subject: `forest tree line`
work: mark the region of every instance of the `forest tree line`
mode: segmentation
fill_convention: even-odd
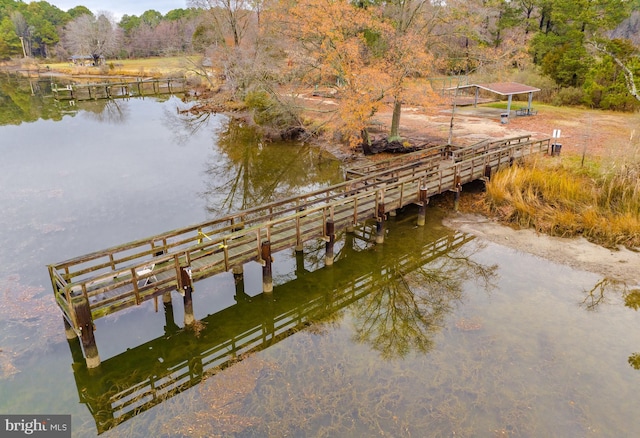
[[[640,43],[640,0],[187,0],[184,9],[175,9],[164,15],[150,9],[140,16],[124,15],[117,22],[109,12],[93,13],[81,4],[65,12],[44,1],[0,0],[0,59],[27,57],[62,60],[77,56],[90,56],[96,64],[101,60],[189,54],[200,54],[211,63],[234,95],[247,102],[266,123],[292,126],[292,118],[299,117],[273,89],[277,86],[330,84],[353,104],[341,104],[341,131],[358,132],[383,103],[396,105],[399,118],[401,103],[409,100],[407,84],[414,78],[468,75],[491,78],[495,81],[513,78],[514,73],[528,74],[527,83],[551,90],[558,104],[586,104],[597,109],[634,110],[640,107],[635,85]]]

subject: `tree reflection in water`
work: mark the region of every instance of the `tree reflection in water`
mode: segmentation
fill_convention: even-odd
[[[640,289],[636,288],[632,288],[625,282],[606,277],[596,283],[593,288],[585,292],[585,297],[580,305],[589,311],[593,311],[597,310],[599,306],[608,303],[608,295],[621,296],[624,302],[625,306],[636,311],[640,310]],[[629,365],[635,369],[640,371],[640,353],[634,353],[629,356],[628,361]]]
[[[189,140],[201,130],[209,126],[210,123],[220,123],[223,117],[210,112],[200,112],[196,114],[189,112],[190,103],[185,103],[184,106],[179,106],[175,108],[165,108],[163,116],[163,123],[171,132],[174,143],[180,146],[187,144]]]
[[[131,111],[128,99],[98,99],[100,100],[84,101],[80,103],[82,109],[85,113],[87,117],[96,121],[109,124],[118,125],[124,124],[130,116]]]
[[[495,287],[497,265],[486,266],[472,260],[473,254],[480,250],[482,244],[464,246],[448,252],[425,265],[406,273],[400,265],[393,266],[393,275],[383,277],[389,281],[381,281],[379,287],[373,288],[373,292],[355,304],[356,341],[367,344],[379,352],[384,359],[402,358],[411,352],[426,353],[433,347],[433,335],[443,327],[445,318],[456,304],[462,300],[464,282],[474,279],[479,286],[488,291]]]
[[[207,209],[214,216],[224,215],[232,211],[239,211],[279,199],[285,198],[300,194],[301,190],[308,191],[338,183],[342,178],[340,163],[317,149],[299,142],[275,143],[264,143],[253,128],[238,120],[231,120],[220,129],[218,140],[218,147],[221,155],[215,154],[208,160],[206,173],[207,177],[206,189],[202,195],[207,201]]]

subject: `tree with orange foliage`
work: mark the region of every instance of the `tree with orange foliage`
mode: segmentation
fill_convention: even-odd
[[[397,138],[402,104],[406,92],[407,80],[415,76],[428,74],[433,66],[433,57],[427,51],[429,15],[427,11],[429,2],[399,0],[376,4],[363,3],[355,4],[346,0],[301,0],[294,3],[280,2],[272,12],[276,14],[272,19],[282,24],[280,30],[290,41],[290,51],[304,67],[296,66],[301,80],[309,84],[320,84],[334,88],[338,97],[338,107],[330,123],[332,129],[342,133],[352,146],[369,141],[366,127],[376,112],[387,103],[393,104],[394,114],[390,138]]]

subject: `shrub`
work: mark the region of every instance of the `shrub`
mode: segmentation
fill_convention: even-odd
[[[264,90],[247,91],[244,101],[246,107],[252,111],[253,117],[255,123],[262,126],[275,128],[280,130],[287,129],[300,125],[295,113],[292,108],[275,99]]]
[[[552,103],[557,106],[574,105],[574,106],[583,104],[585,102],[584,93],[581,88],[573,87],[561,88],[554,97]]]

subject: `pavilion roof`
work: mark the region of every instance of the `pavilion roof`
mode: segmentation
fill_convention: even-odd
[[[497,82],[495,83],[475,84],[471,84],[458,87],[459,88],[478,88],[482,89],[498,94],[507,96],[509,95],[531,93],[541,91],[540,89],[527,85],[514,82]]]

